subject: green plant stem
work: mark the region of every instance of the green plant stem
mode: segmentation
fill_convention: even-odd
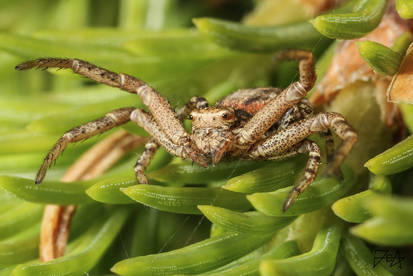
[[[217,19],[209,18],[198,18],[192,20],[200,32],[211,39],[216,43],[222,46],[230,48],[235,50],[257,52],[270,52],[289,49],[298,49],[314,50],[316,46],[329,43],[329,40],[320,35],[308,22],[304,22],[292,23],[284,25],[269,27],[254,27]]]

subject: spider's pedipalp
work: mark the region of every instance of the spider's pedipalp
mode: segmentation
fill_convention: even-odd
[[[146,169],[150,163],[152,159],[159,147],[159,143],[158,145],[153,137],[145,144],[145,149],[136,163],[134,167],[134,170],[139,183],[140,184],[148,184],[149,182],[147,178],[144,173]]]
[[[92,121],[80,126],[74,128],[66,132],[58,141],[55,145],[46,156],[36,176],[35,183],[37,184],[41,183],[45,176],[48,168],[57,158],[62,151],[66,148],[67,144],[77,142],[107,131],[110,129],[125,123],[129,121],[129,117],[132,112],[135,108],[133,107],[128,107],[115,110],[108,113],[103,117],[99,119]]]

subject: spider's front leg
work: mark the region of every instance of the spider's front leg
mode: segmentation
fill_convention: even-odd
[[[285,89],[274,99],[269,102],[251,118],[241,131],[237,135],[235,139],[237,145],[244,148],[255,144],[270,127],[282,117],[285,112],[305,97],[307,93],[313,86],[315,82],[316,76],[314,68],[314,59],[312,53],[310,52],[299,50],[291,50],[277,55],[278,59],[299,60],[299,70],[300,76],[299,81],[293,83]]]
[[[262,142],[254,146],[248,153],[249,158],[254,159],[275,159],[274,157],[290,152],[294,145],[300,144],[301,142],[313,133],[325,131],[331,128],[343,141],[326,171],[326,175],[330,176],[334,173],[339,171],[340,166],[357,140],[357,133],[352,129],[341,115],[337,113],[328,112],[315,115],[295,123],[283,130],[276,133]],[[288,208],[302,191],[313,181],[317,171],[316,169],[320,160],[319,148],[314,142],[309,146],[304,143],[305,148],[299,149],[303,152],[310,152],[310,157],[307,164],[306,172],[303,179],[297,184],[291,192],[284,205],[284,211]]]
[[[157,143],[155,138],[152,138],[146,143],[144,151],[136,163],[134,169],[137,178],[140,184],[148,184],[149,182],[145,175],[145,171],[159,147],[159,144]],[[177,117],[181,122],[189,115],[192,110],[197,109],[202,109],[208,107],[208,102],[203,97],[192,97],[188,103],[177,111]],[[139,124],[151,124],[155,129],[156,124],[152,122],[150,115],[137,113],[134,115],[135,121]],[[164,137],[160,140],[167,140],[167,137]],[[151,131],[154,132],[153,128]]]
[[[66,68],[70,69],[74,72],[101,83],[116,87],[128,92],[137,94],[145,105],[149,108],[156,124],[168,139],[170,141],[179,148],[182,148],[183,154],[187,156],[195,162],[202,166],[207,166],[207,160],[202,156],[197,154],[195,145],[191,141],[190,136],[185,130],[181,122],[178,118],[168,101],[151,87],[143,81],[127,74],[118,74],[79,59],[44,58],[35,60],[28,61],[16,66],[16,70],[24,70],[34,68]]]
[[[98,134],[100,134],[129,121],[130,119],[130,115],[135,108],[133,107],[128,107],[115,110],[108,113],[103,117],[99,119],[92,121],[80,126],[74,128],[66,132],[58,141],[55,145],[46,156],[36,176],[35,183],[37,184],[41,183],[44,178],[46,174],[47,169],[57,158],[61,152],[63,152],[67,145],[67,144],[76,142],[87,139]]]

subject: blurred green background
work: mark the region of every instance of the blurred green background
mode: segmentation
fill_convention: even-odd
[[[204,207],[200,212],[195,206],[206,203],[188,193],[176,201],[184,205],[189,202],[191,211],[185,214],[170,206],[170,212],[161,211],[168,203],[139,198],[144,192],[133,198],[134,188],[130,187],[130,199],[118,190],[135,184],[133,166],[143,146],[129,153],[110,171],[97,180],[81,183],[70,190],[56,184],[65,171],[82,153],[114,131],[68,147],[49,171],[44,185],[34,189],[32,181],[46,153],[66,130],[99,117],[111,110],[127,106],[143,107],[137,96],[91,82],[68,71],[51,69],[16,72],[13,67],[24,61],[41,57],[62,57],[83,59],[113,71],[133,75],[147,82],[168,99],[175,108],[182,106],[194,95],[204,95],[211,104],[239,88],[271,86],[285,87],[298,77],[296,62],[273,62],[273,50],[244,51],[256,47],[254,39],[261,38],[259,46],[269,37],[282,42],[284,37],[277,37],[278,30],[257,27],[301,22],[305,25],[315,14],[299,1],[266,0],[258,1],[204,0],[36,0],[0,0],[0,175],[0,263],[0,275],[106,275],[118,261],[133,257],[166,252],[181,248],[185,251],[172,251],[171,255],[154,255],[118,269],[128,276],[132,265],[163,275],[163,270],[156,271],[155,260],[161,262],[173,255],[178,259],[168,265],[179,267],[177,271],[193,275],[203,268],[205,273],[219,267],[215,275],[240,275],[240,270],[221,272],[253,261],[257,276],[259,264],[271,250],[277,253],[261,266],[263,275],[355,275],[412,275],[411,258],[413,204],[411,199],[400,199],[396,196],[413,196],[411,185],[413,177],[410,162],[402,171],[390,176],[373,176],[363,166],[366,161],[393,145],[394,131],[379,121],[380,111],[375,99],[376,88],[374,82],[358,82],[343,89],[338,97],[327,109],[342,113],[359,134],[359,142],[348,158],[344,184],[336,180],[319,177],[314,189],[288,215],[270,216],[271,208],[277,209],[288,189],[282,189],[293,184],[303,166],[303,159],[299,158],[280,162],[248,163],[237,161],[206,170],[161,153],[156,168],[148,175],[153,184],[160,183],[160,195],[168,194],[161,188],[176,187],[175,193],[184,192],[187,186],[204,187],[215,202],[218,193],[230,208],[235,197],[249,205],[247,199],[261,212],[245,213]],[[73,222],[67,256],[61,262],[43,266],[36,261],[40,221],[44,203],[63,204],[64,200],[73,203],[81,203]],[[192,18],[213,17],[245,24],[234,28],[234,33],[245,25],[254,27],[245,31],[246,45],[237,45],[230,49],[220,46],[199,33],[192,23]],[[290,43],[313,51],[317,58],[317,70],[320,79],[330,62],[336,44],[317,33],[305,42],[294,37]],[[385,263],[373,268],[374,251],[381,247],[393,254],[399,252],[404,258],[402,269]],[[203,240],[210,244],[221,237],[228,239],[204,251],[187,246]],[[131,123],[121,127],[137,135],[146,135],[142,129]],[[401,151],[406,152],[413,147],[408,140]],[[116,188],[116,192],[106,190],[98,195],[103,188],[111,185]],[[362,223],[350,231],[361,239],[349,234],[352,223]],[[411,107],[406,107],[405,118],[413,114]],[[283,50],[284,44],[276,43],[274,50]],[[281,33],[287,36],[294,33],[281,28]],[[257,206],[269,196],[262,210]],[[147,200],[148,207],[134,202]],[[186,265],[186,261],[200,266],[195,268]],[[339,200],[345,194],[357,195]],[[221,266],[232,261],[227,268]],[[396,198],[387,196],[392,192]]]

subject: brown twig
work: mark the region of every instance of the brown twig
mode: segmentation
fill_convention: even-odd
[[[66,172],[61,181],[68,182],[79,180],[88,180],[99,176],[113,165],[123,156],[128,152],[136,147],[145,143],[148,139],[130,134],[122,130],[117,132],[95,145],[80,157]],[[43,262],[49,261],[64,255],[69,233],[71,219],[75,213],[76,209],[76,205],[61,206],[63,205],[46,205],[43,216],[41,230],[39,252],[40,260]]]

